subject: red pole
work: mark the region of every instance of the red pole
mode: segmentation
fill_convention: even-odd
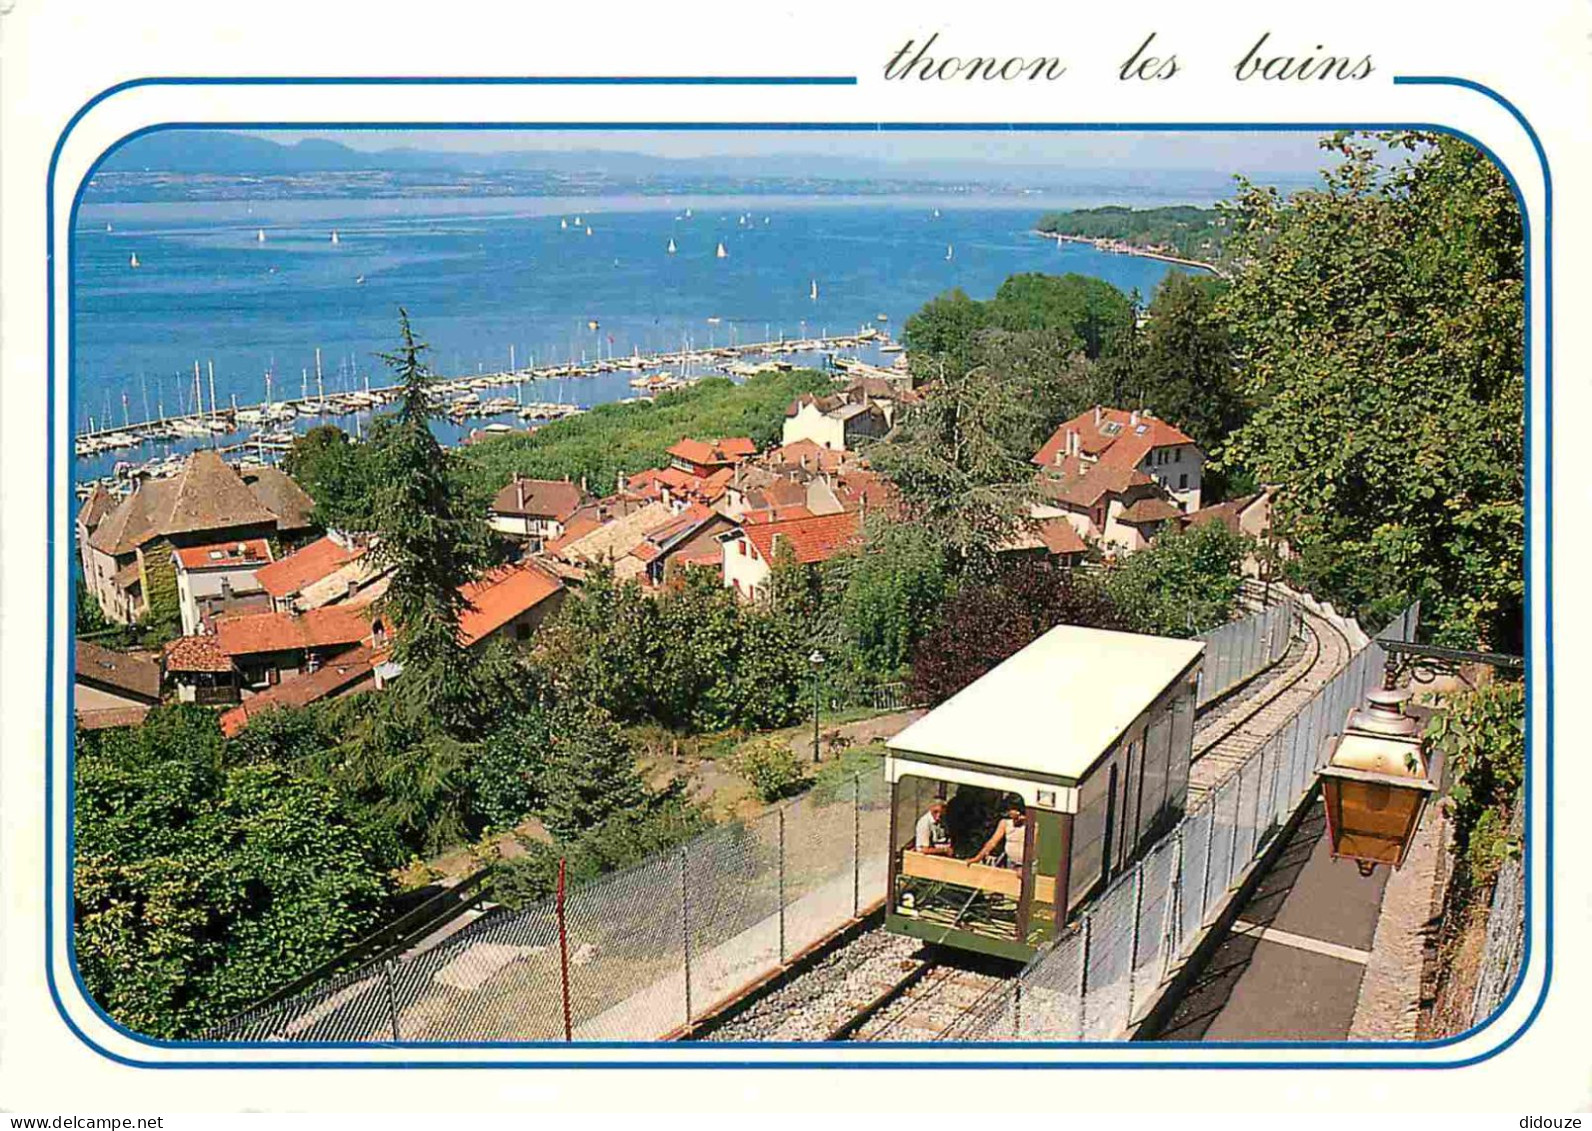
[[[559,937],[562,980],[562,998],[564,1033],[566,1042],[572,1042],[572,1027],[568,952],[567,941],[565,903],[566,877],[566,861],[561,857],[558,872],[556,903]]]

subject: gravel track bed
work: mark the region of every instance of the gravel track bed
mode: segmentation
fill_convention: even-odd
[[[918,940],[887,933],[882,927],[863,933],[781,987],[752,1003],[741,1013],[702,1038],[708,1041],[822,1041],[922,962]]]

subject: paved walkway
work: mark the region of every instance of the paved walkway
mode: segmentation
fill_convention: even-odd
[[[1332,861],[1323,808],[1317,800],[1214,952],[1208,964],[1157,1040],[1344,1040],[1349,1037],[1376,932],[1390,869],[1381,866],[1371,878],[1361,877],[1353,861]]]

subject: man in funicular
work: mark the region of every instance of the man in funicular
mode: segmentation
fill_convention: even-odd
[[[943,822],[947,804],[943,798],[934,798],[927,810],[916,823],[914,838],[914,850],[925,855],[951,857],[954,853],[950,836]]]

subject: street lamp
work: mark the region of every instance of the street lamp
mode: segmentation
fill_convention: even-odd
[[[808,657],[808,661],[811,667],[813,678],[813,705],[814,709],[812,755],[814,763],[818,763],[820,759],[819,738],[819,721],[820,707],[819,678],[820,670],[826,659],[819,650],[814,649]]]
[[[1377,864],[1390,864],[1396,869],[1402,864],[1428,799],[1438,790],[1437,777],[1423,750],[1419,721],[1403,710],[1410,691],[1379,688],[1368,693],[1366,706],[1350,712],[1343,733],[1329,761],[1317,770],[1322,786],[1333,858],[1354,859],[1362,875],[1370,876]]]

